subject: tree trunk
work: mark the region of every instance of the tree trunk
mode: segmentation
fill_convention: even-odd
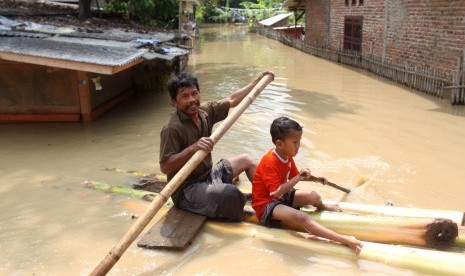
[[[93,0],[79,0],[79,17],[83,18],[87,18],[91,16],[91,1]]]

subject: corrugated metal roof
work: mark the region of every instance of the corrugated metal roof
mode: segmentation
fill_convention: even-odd
[[[2,57],[1,52],[15,54],[57,59],[62,60],[89,63],[108,66],[123,66],[141,57],[148,50],[142,49],[137,49],[126,47],[116,47],[108,45],[93,45],[48,39],[44,39],[21,37],[0,37],[0,58]]]
[[[260,24],[266,26],[271,26],[284,19],[292,15],[292,13],[289,13],[285,14],[280,14],[269,18],[258,22]]]
[[[108,30],[96,32],[77,31],[69,27],[57,27],[26,22],[18,23],[0,16],[4,28],[0,29],[0,59],[55,67],[108,74],[112,74],[143,61],[143,59],[153,59],[157,58],[170,60],[181,55],[188,55],[188,51],[174,47],[163,45],[173,39],[174,33],[155,32],[143,34],[115,28]],[[143,47],[148,43],[154,47]]]
[[[20,32],[14,31],[0,30],[0,37],[4,36],[9,37],[22,37],[41,38],[45,38],[49,36],[45,34],[35,33],[30,33]]]

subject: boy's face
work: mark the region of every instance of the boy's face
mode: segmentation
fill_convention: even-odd
[[[185,113],[189,116],[194,116],[198,114],[200,103],[200,93],[194,85],[192,86],[179,88],[177,95],[175,99],[171,99],[173,105],[178,109]]]
[[[291,131],[287,137],[283,140],[277,140],[276,142],[276,146],[281,154],[284,156],[288,156],[295,157],[297,154],[300,147],[300,143],[302,136],[302,131],[292,130]]]

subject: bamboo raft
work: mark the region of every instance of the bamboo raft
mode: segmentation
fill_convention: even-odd
[[[375,205],[345,202],[339,202],[325,200],[324,204],[339,204],[344,213],[338,213],[331,215],[324,215],[326,222],[317,217],[312,217],[318,222],[333,230],[342,234],[351,235],[363,240],[387,243],[399,243],[409,245],[441,249],[452,246],[465,248],[465,212],[448,210],[439,210]],[[115,168],[108,168],[105,170],[137,176],[139,179],[138,183],[133,185],[135,189],[146,190],[156,193],[160,191],[166,183],[166,175],[150,174],[138,171],[132,171]],[[378,217],[371,217],[368,221],[362,222],[363,217],[356,215],[365,214],[375,215]],[[347,225],[347,229],[341,229],[341,221],[345,221]],[[406,220],[399,219],[403,217],[408,218],[407,222],[411,224],[410,227],[405,227]],[[361,232],[359,228],[360,223],[363,223],[366,231]],[[351,221],[358,221],[358,225],[354,227]],[[423,229],[417,226],[412,225],[415,220]],[[246,219],[253,221],[253,216],[248,215]],[[457,230],[450,220],[458,225]],[[302,210],[310,213],[307,207]],[[296,230],[294,226],[290,225],[289,228]],[[373,234],[375,233],[383,234],[383,236]],[[437,235],[441,235],[441,238],[437,239]],[[402,242],[402,239],[407,239],[407,241]],[[428,220],[422,220],[418,218],[423,218]],[[405,234],[407,230],[408,235]]]
[[[334,256],[355,260],[360,259],[373,261],[383,263],[389,266],[404,268],[426,273],[445,275],[462,275],[465,270],[465,252],[461,249],[457,252],[435,250],[403,245],[364,241],[361,253],[357,255],[350,249],[344,246],[319,238],[304,233],[283,229],[270,229],[253,223],[256,217],[249,214],[246,218],[246,222],[238,224],[233,224],[210,221],[206,220],[205,227],[222,233],[256,238],[266,241],[280,243]],[[99,190],[151,201],[157,194],[152,192],[124,187],[114,186],[104,183],[91,181],[87,181],[83,183],[87,187]],[[418,226],[418,218],[401,218],[406,221],[413,219],[409,224]],[[372,223],[367,221],[358,231]],[[460,226],[459,235],[463,235],[463,226]],[[321,214],[313,217],[315,219],[322,214],[333,213],[331,212],[321,212]],[[163,207],[165,211],[170,207],[169,203]],[[383,216],[388,220],[392,220],[391,216]],[[408,231],[403,234],[408,236],[412,234]],[[367,215],[358,215],[358,216],[366,219]],[[381,219],[375,223],[383,223]],[[454,246],[460,246],[460,244],[453,243]],[[378,230],[368,229],[368,232]],[[398,220],[397,227],[401,224]],[[324,221],[318,221],[324,225]],[[355,217],[348,216],[352,219]]]
[[[456,247],[465,248],[465,212],[449,210],[439,210],[375,205],[345,202],[338,202],[325,200],[324,204],[339,204],[344,213],[332,213],[327,212],[319,215],[311,212],[309,208],[302,209],[312,215],[314,220],[339,233],[354,236],[362,240],[386,243],[394,243],[431,248],[441,249],[453,246]],[[115,168],[107,168],[106,170],[133,175],[139,178],[138,182],[132,186],[136,189],[158,193],[166,183],[166,175],[150,174],[139,171],[131,171]],[[254,223],[258,223],[254,217],[251,208],[247,210],[245,220]],[[300,231],[295,225],[286,225],[287,228]],[[359,217],[360,214],[368,214],[373,216]],[[351,221],[358,221],[356,225]]]

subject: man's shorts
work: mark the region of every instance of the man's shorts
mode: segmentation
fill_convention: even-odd
[[[273,201],[266,204],[262,215],[260,219],[260,223],[263,225],[270,227],[278,227],[281,221],[277,220],[272,220],[272,215],[274,208],[278,205],[282,204],[288,206],[292,208],[296,190],[294,188],[282,196],[279,200]]]
[[[213,219],[228,221],[243,221],[243,209],[246,199],[242,192],[236,186],[232,184],[233,177],[232,166],[228,160],[223,159],[213,166],[208,180],[204,182],[195,183],[184,189],[183,193],[177,205],[181,209],[206,216]]]

